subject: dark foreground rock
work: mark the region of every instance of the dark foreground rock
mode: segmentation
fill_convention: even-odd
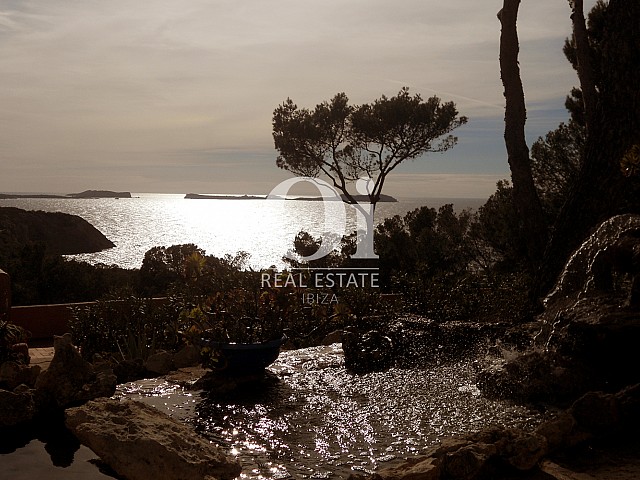
[[[85,361],[72,343],[70,333],[60,337],[55,337],[54,342],[55,353],[48,368],[40,373],[40,366],[21,365],[14,362],[6,362],[0,365],[0,427],[12,427],[46,417],[67,407],[77,405],[95,398],[112,396],[115,392],[117,380],[112,370],[106,365],[96,367]]]
[[[146,404],[140,402],[99,399],[66,411],[65,424],[81,442],[90,448],[116,472],[130,480],[166,480],[231,479],[237,477],[241,471],[241,467],[235,459],[229,456],[219,447],[199,436],[191,429]]]
[[[22,246],[29,243],[43,243],[50,254],[57,254],[64,255],[69,254],[92,253],[116,246],[91,224],[79,216],[56,212],[28,211],[11,207],[0,207],[0,224],[3,228],[0,232],[0,251],[17,251]]]
[[[48,368],[37,377],[35,384],[35,388],[39,403],[42,409],[58,409],[85,402],[94,398],[111,396],[115,393],[117,378],[108,367],[103,370],[97,369],[90,363],[85,361],[72,343],[70,333],[60,337],[56,337],[54,343],[54,355]]]

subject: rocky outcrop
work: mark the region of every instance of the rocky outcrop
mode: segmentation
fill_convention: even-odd
[[[0,367],[0,427],[15,426],[32,420],[40,415],[44,415],[100,397],[111,397],[116,391],[116,377],[106,364],[96,367],[84,360],[71,342],[71,334],[54,338],[54,356],[48,368],[42,372],[39,366],[30,366],[11,361],[2,363]]]
[[[56,337],[54,341],[54,355],[48,368],[38,376],[35,385],[38,401],[42,409],[58,409],[85,402],[98,397],[111,396],[115,393],[117,378],[110,369],[97,370],[91,363],[85,361],[72,343],[70,333],[60,337]]]
[[[532,350],[481,373],[478,379],[478,387],[489,396],[507,397],[529,402],[569,403],[590,389],[614,391],[640,381],[640,372],[636,367],[640,362],[640,307],[638,303],[640,284],[640,215],[620,215],[603,222],[570,258],[554,290],[545,300],[545,310],[538,318],[539,329]]]
[[[15,251],[26,243],[41,243],[45,245],[49,253],[64,255],[68,254],[91,253],[114,247],[115,245],[87,221],[78,216],[57,212],[29,211],[11,207],[0,207],[0,224],[3,228],[0,232],[0,252]]]
[[[161,350],[149,356],[143,363],[144,368],[149,372],[155,375],[165,375],[174,369],[174,362],[172,353]]]
[[[38,365],[27,365],[13,361],[8,361],[0,364],[0,387],[8,390],[12,390],[23,383],[32,389],[35,385],[37,378],[41,371],[41,367]]]
[[[237,477],[241,471],[241,467],[235,459],[229,456],[219,447],[199,436],[191,429],[155,409],[141,402],[100,399],[66,411],[65,424],[81,442],[90,448],[117,473],[130,480],[166,480],[231,479]]]
[[[20,385],[12,391],[0,389],[0,427],[12,427],[32,420],[37,413],[37,409],[33,393],[35,392],[25,385]]]

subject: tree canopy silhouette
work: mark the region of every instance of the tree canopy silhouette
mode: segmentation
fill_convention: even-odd
[[[351,106],[346,95],[340,92],[330,100],[320,103],[312,110],[298,107],[290,98],[275,109],[273,116],[273,135],[275,146],[279,153],[276,165],[301,176],[318,177],[323,174],[341,192],[348,203],[357,203],[349,188],[350,183],[362,177],[369,177],[374,181],[366,194],[373,205],[378,202],[387,175],[405,160],[413,159],[430,152],[443,152],[453,147],[458,139],[450,133],[456,128],[466,123],[467,117],[459,116],[454,102],[442,102],[436,95],[425,100],[418,94],[411,95],[408,88],[403,88],[396,96],[389,98],[384,95],[370,104]]]

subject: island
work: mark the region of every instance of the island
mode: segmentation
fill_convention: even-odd
[[[184,198],[187,199],[200,199],[233,200],[253,200],[258,199],[260,200],[265,199],[265,196],[245,195],[211,195],[191,193],[187,193]]]
[[[6,194],[0,193],[0,200],[7,199],[35,198],[52,199],[61,199],[70,198],[67,196],[58,195],[52,194]]]
[[[40,243],[45,245],[48,253],[62,255],[98,252],[116,246],[97,229],[87,221],[79,216],[58,212],[30,211],[12,207],[0,207],[0,253],[12,250],[19,251],[20,247],[32,243]]]
[[[69,198],[81,198],[85,199],[90,198],[132,198],[131,193],[129,192],[117,192],[105,190],[88,190],[78,193],[67,194]]]
[[[191,193],[187,193],[184,198],[187,199],[203,199],[226,200],[263,200],[267,199],[271,200],[275,199],[279,200],[310,201],[343,201],[349,203],[345,195],[325,198],[321,197],[273,197],[253,195],[211,195]],[[389,195],[380,194],[379,202],[397,202],[397,199]],[[359,203],[368,203],[369,199],[367,195],[353,195],[353,198]]]
[[[326,198],[322,197],[302,197],[286,198],[286,200],[294,200],[317,201],[341,201],[349,203],[349,199],[347,199],[346,195],[343,194],[338,197],[330,197]],[[366,195],[352,195],[354,200],[359,203],[369,203],[369,197]],[[379,202],[397,202],[398,200],[390,195],[380,194]]]

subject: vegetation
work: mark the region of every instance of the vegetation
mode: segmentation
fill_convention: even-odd
[[[508,147],[518,145],[516,165],[510,160],[514,187],[512,193],[522,240],[528,244],[530,270],[536,277],[535,295],[544,294],[551,286],[569,255],[599,222],[615,214],[640,211],[640,184],[635,167],[634,147],[640,143],[640,100],[637,94],[637,85],[640,80],[640,34],[636,28],[640,17],[640,4],[623,0],[598,1],[585,20],[582,1],[571,1],[573,34],[565,43],[564,53],[577,72],[580,87],[572,90],[566,104],[572,119],[534,146],[530,160],[522,135],[516,141],[510,136],[523,130],[525,116],[523,90],[505,90],[507,101],[505,140]],[[517,36],[516,23],[519,0],[505,0],[500,17],[503,27],[501,42],[501,62],[503,81],[521,85],[517,62]],[[540,199],[546,216],[541,217],[528,211]],[[532,170],[538,188],[532,192],[526,173],[527,168]]]
[[[26,360],[20,351],[14,348],[15,345],[26,342],[30,336],[28,332],[21,327],[10,323],[0,315],[0,364],[9,360],[21,362]]]

